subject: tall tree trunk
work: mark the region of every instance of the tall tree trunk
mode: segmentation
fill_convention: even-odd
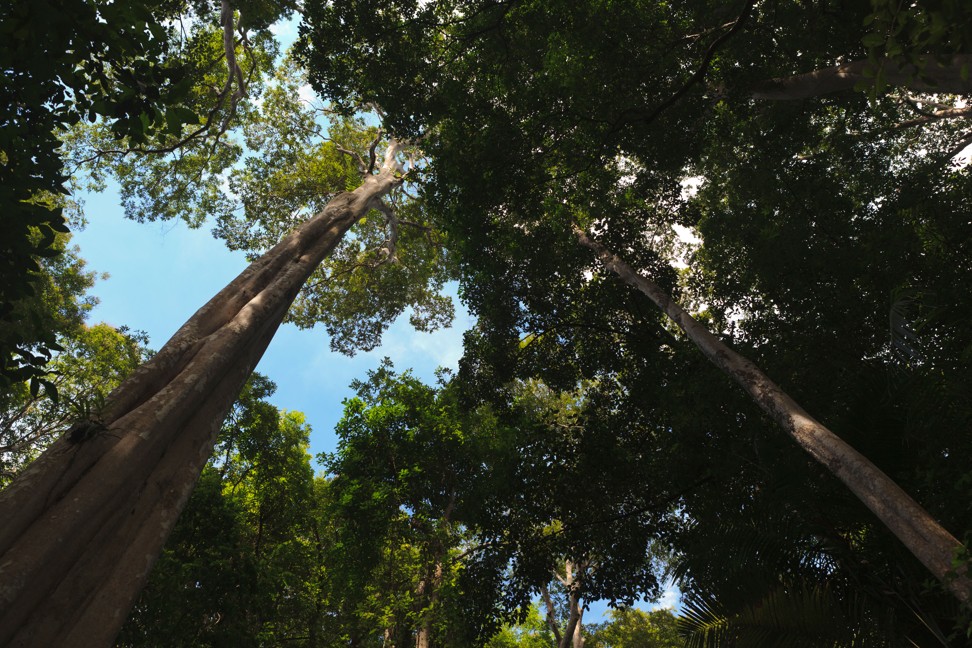
[[[548,587],[544,585],[540,587],[541,597],[547,609],[546,622],[554,636],[557,648],[582,648],[584,643],[582,628],[583,607],[581,603],[583,582],[583,576],[587,569],[587,563],[583,562],[575,565],[571,560],[565,560],[564,577],[560,576],[555,569],[554,576],[566,589],[568,598],[567,607],[568,616],[562,632],[556,616],[556,609]]]
[[[568,593],[568,617],[561,642],[560,648],[583,648],[582,625],[583,608],[581,604],[581,591],[583,584],[583,578],[587,565],[583,562],[575,565],[571,560],[565,560],[565,577],[560,579]]]
[[[323,209],[250,266],[187,321],[157,355],[139,369],[112,393],[97,425],[78,427],[58,440],[0,494],[0,646],[111,646],[210,454],[223,418],[269,343],[302,285],[349,229],[380,198],[401,182],[400,168],[394,158],[399,146],[392,142],[379,174],[369,175],[359,189],[338,195]]]
[[[860,83],[870,86],[875,82],[875,75],[864,75],[865,69],[875,64],[865,60],[859,60],[802,74],[772,79],[761,83],[753,89],[752,98],[764,100],[798,100],[853,89]],[[884,83],[890,86],[899,86],[922,92],[965,94],[972,93],[972,81],[967,72],[972,63],[972,55],[957,55],[945,66],[929,56],[919,58],[920,69],[914,65],[900,65],[886,59],[879,64]],[[963,79],[963,68],[966,72]]]
[[[425,599],[424,609],[421,615],[421,621],[416,636],[416,648],[430,648],[431,642],[433,616],[437,611],[437,605],[444,575],[444,561],[446,557],[446,546],[434,539],[435,547],[432,557],[434,566],[430,578],[424,579],[420,582],[417,593],[420,602]],[[456,492],[452,491],[442,516],[442,525],[448,529],[451,522],[451,518],[456,502]]]
[[[641,275],[601,244],[591,239],[584,230],[574,224],[573,229],[580,243],[594,252],[605,268],[617,274],[621,279],[647,296],[675,323],[682,329],[711,362],[733,378],[771,418],[781,425],[800,446],[844,483],[964,605],[972,603],[972,583],[964,569],[957,575],[952,569],[952,558],[965,548],[892,480],[865,457],[812,417],[755,365],[726,346],[676,303],[658,285]]]
[[[577,619],[576,628],[573,637],[572,648],[583,648],[585,641],[582,630],[583,630],[583,620],[584,608],[580,604],[579,599],[576,603],[577,609]]]
[[[420,586],[420,595],[427,597],[427,604],[421,616],[421,621],[416,633],[416,648],[430,648],[432,631],[432,619],[443,577],[444,569],[441,557],[437,557],[431,577],[426,584],[425,580]]]

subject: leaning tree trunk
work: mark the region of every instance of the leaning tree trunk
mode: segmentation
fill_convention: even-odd
[[[574,225],[574,232],[582,245],[594,251],[603,266],[618,275],[621,279],[647,296],[689,337],[711,362],[721,369],[746,391],[763,410],[788,432],[797,444],[823,465],[851,490],[934,575],[966,606],[972,602],[972,583],[964,569],[956,574],[951,562],[965,547],[942,527],[935,519],[892,480],[864,456],[811,416],[753,363],[731,350],[676,303],[657,284],[641,275],[604,246],[590,238],[584,230]]]
[[[189,319],[159,352],[113,392],[99,418],[77,426],[60,438],[0,494],[0,646],[111,646],[213,448],[222,421],[307,278],[331,252],[351,226],[382,196],[402,182],[393,142],[378,175],[369,175],[358,189],[338,195],[321,211],[246,269]]]
[[[867,87],[873,86],[877,77],[878,67],[884,83],[889,86],[906,87],[914,91],[933,93],[972,94],[972,81],[967,71],[972,62],[972,55],[956,55],[946,65],[929,56],[918,57],[918,66],[909,63],[903,65],[887,59],[875,63],[867,60],[853,61],[840,65],[791,76],[771,79],[758,84],[752,91],[752,98],[763,100],[798,100],[853,89],[859,85]]]

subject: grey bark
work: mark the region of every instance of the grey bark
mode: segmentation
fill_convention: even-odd
[[[581,595],[583,574],[587,568],[585,563],[575,564],[569,560],[565,560],[565,569],[563,578],[555,572],[555,576],[566,588],[568,596],[568,616],[562,632],[555,614],[555,607],[548,586],[541,586],[540,591],[541,597],[547,609],[546,621],[554,636],[557,648],[582,648],[584,644],[582,629],[583,607],[581,603]]]
[[[394,158],[398,145],[392,144],[380,173],[368,176],[358,189],[338,195],[328,205],[246,269],[189,319],[159,352],[113,392],[100,418],[98,432],[84,440],[62,436],[0,494],[0,645],[12,647],[111,646],[213,448],[222,421],[307,278],[373,203],[401,182],[400,168]]]
[[[763,100],[798,100],[853,89],[860,83],[870,86],[875,82],[875,75],[866,75],[865,70],[874,65],[865,59],[801,74],[767,80],[752,90],[752,98]],[[946,64],[939,63],[930,57],[919,57],[918,66],[911,64],[901,65],[888,60],[881,63],[881,72],[884,83],[890,86],[906,87],[914,91],[934,93],[963,94],[972,93],[972,76],[968,73],[972,66],[972,55],[956,55]],[[964,79],[962,72],[964,67],[966,71]]]
[[[604,267],[647,296],[690,338],[709,360],[727,374],[748,393],[759,406],[790,435],[794,441],[846,485],[929,570],[967,607],[972,601],[972,583],[964,569],[959,573],[953,572],[952,559],[965,547],[892,480],[864,456],[811,416],[753,363],[730,349],[677,304],[655,283],[637,272],[603,245],[591,239],[584,230],[574,224],[573,229],[580,243],[594,252]]]

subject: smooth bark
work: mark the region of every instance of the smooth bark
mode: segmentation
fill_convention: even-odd
[[[392,144],[380,173],[368,176],[358,189],[338,195],[322,210],[246,269],[188,320],[161,350],[113,392],[95,424],[66,433],[0,494],[0,645],[14,647],[111,646],[213,448],[222,421],[307,278],[373,204],[401,182],[401,170],[394,157],[398,145]]]
[[[752,98],[763,100],[797,100],[853,89],[860,83],[870,87],[874,84],[878,70],[872,61],[859,60],[832,67],[819,69],[807,73],[767,80],[752,90]],[[914,91],[933,93],[964,94],[972,93],[972,75],[968,74],[972,66],[972,55],[957,55],[947,64],[942,64],[929,57],[920,57],[918,66],[910,64],[900,65],[888,60],[881,62],[879,72],[885,85],[906,87]]]
[[[571,560],[566,560],[564,576],[555,573],[555,577],[564,585],[568,596],[568,616],[562,632],[559,624],[556,619],[554,602],[547,586],[541,586],[540,591],[541,597],[547,609],[546,620],[548,626],[553,634],[558,648],[583,648],[584,640],[582,629],[583,607],[581,603],[581,595],[583,575],[588,567],[583,563],[576,565]]]
[[[953,569],[951,560],[965,548],[901,488],[868,459],[811,416],[754,364],[725,345],[676,303],[655,283],[637,272],[603,245],[591,239],[584,230],[574,224],[573,229],[580,243],[594,252],[604,267],[647,296],[691,339],[710,361],[726,373],[750,395],[757,404],[791,436],[801,447],[845,484],[938,579],[967,607],[972,599],[972,583],[964,569],[958,574]]]

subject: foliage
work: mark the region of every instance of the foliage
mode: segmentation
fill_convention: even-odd
[[[617,484],[618,511],[648,509],[645,492],[672,493],[683,518],[653,520],[650,531],[686,558],[685,587],[702,595],[712,591],[734,609],[770,599],[783,583],[789,592],[858,592],[870,610],[861,623],[892,616],[895,639],[948,633],[961,618],[955,605],[837,483],[772,432],[764,416],[738,395],[643,303],[600,271],[572,240],[569,224],[576,221],[679,299],[697,304],[701,320],[781,383],[801,404],[881,467],[951,530],[969,529],[968,472],[972,450],[968,443],[969,321],[963,287],[968,285],[968,172],[950,161],[968,141],[963,122],[929,118],[923,105],[954,106],[948,98],[905,97],[902,90],[773,103],[753,101],[751,89],[762,81],[865,57],[877,28],[863,19],[882,6],[748,4],[742,14],[709,4],[484,2],[394,3],[380,11],[353,0],[338,0],[309,10],[299,53],[316,88],[346,102],[375,100],[401,132],[422,134],[431,159],[423,190],[427,210],[441,220],[462,275],[462,294],[479,319],[461,368],[470,401],[510,406],[518,381],[541,378],[557,391],[591,383],[592,419],[614,425],[582,425],[593,446],[638,439],[647,462],[605,481]],[[719,570],[709,556],[752,556],[753,546],[723,529],[753,526],[775,510],[790,516],[770,533],[789,552],[757,573],[751,591],[735,590],[741,570]],[[677,273],[664,235],[674,225],[694,227],[703,241],[688,270]],[[909,20],[939,12],[956,17],[947,47],[959,48],[968,10],[953,3],[934,7],[918,3]],[[564,462],[570,447],[561,439],[550,463]],[[681,190],[690,175],[702,182],[697,196]],[[533,498],[542,488],[516,484]],[[568,462],[566,475],[588,475]],[[900,295],[919,295],[905,310]]]
[[[168,110],[167,106],[186,94],[183,69],[164,62],[169,33],[163,22],[172,16],[176,3],[71,0],[57,3],[26,1],[6,2],[0,10],[0,66],[6,78],[0,93],[0,207],[5,215],[0,230],[5,247],[0,268],[0,379],[6,384],[44,376],[44,364],[57,348],[54,333],[17,327],[17,303],[36,294],[40,260],[55,257],[63,250],[56,237],[68,231],[62,212],[65,176],[55,131],[85,119],[104,119],[113,123],[115,135],[143,142],[147,132],[194,120],[194,114]]]
[[[871,0],[872,12],[865,17],[864,24],[870,31],[862,37],[862,42],[868,49],[877,88],[884,90],[883,68],[887,61],[913,65],[917,76],[924,74],[928,63],[927,55],[931,54],[933,59],[946,65],[954,55],[968,52],[972,39],[972,18],[965,7],[954,1],[914,3],[907,5],[886,0]],[[968,78],[969,71],[967,65],[962,72],[963,78]]]
[[[345,579],[342,588],[358,619],[358,634],[379,637],[396,644],[411,642],[422,631],[436,644],[463,645],[469,628],[476,622],[454,612],[457,580],[463,564],[456,558],[468,537],[462,525],[463,510],[470,505],[467,487],[478,468],[449,390],[427,386],[407,372],[397,375],[387,359],[378,370],[369,372],[368,380],[353,383],[357,396],[346,401],[344,415],[337,426],[338,451],[322,458],[328,471],[334,475],[331,487],[334,499],[330,514],[336,522],[338,543],[330,559]]]
[[[549,648],[554,645],[554,638],[541,613],[536,604],[532,604],[527,609],[526,615],[517,623],[505,626],[486,643],[486,648]]]
[[[609,611],[609,621],[590,629],[584,645],[589,648],[680,648],[685,645],[685,640],[678,632],[678,619],[670,610],[660,609],[648,612],[635,608],[621,608]]]

